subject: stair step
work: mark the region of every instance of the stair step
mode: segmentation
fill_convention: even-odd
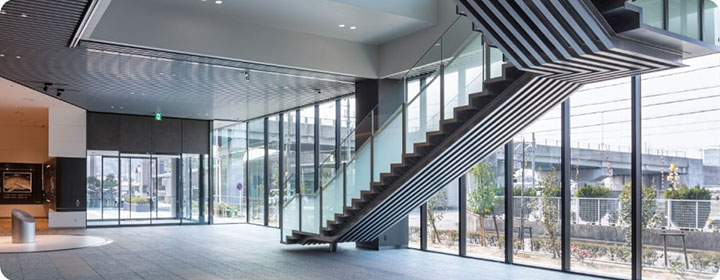
[[[366,191],[361,191],[361,198],[366,200],[369,201],[370,201],[376,197],[378,193],[371,190],[364,190]]]
[[[403,164],[408,165],[413,165],[417,163],[422,157],[414,153],[410,153],[408,154],[402,154]]]
[[[423,156],[430,152],[430,151],[436,146],[429,143],[425,142],[421,143],[415,143],[414,146],[413,151],[414,149],[414,153],[422,157]]]
[[[401,163],[402,164],[391,164],[391,169],[390,167],[391,172],[395,173],[396,174],[403,174],[411,167],[406,165]]]
[[[489,104],[495,97],[496,96],[484,94],[479,94],[475,96],[471,96],[470,99],[473,105],[474,106],[478,108],[483,108]]]
[[[445,138],[450,135],[450,134],[444,131],[440,130],[436,131],[434,131],[426,133],[426,141],[427,143],[431,143],[433,145],[437,145],[441,143]]]

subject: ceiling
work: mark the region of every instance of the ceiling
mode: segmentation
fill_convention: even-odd
[[[112,32],[120,32],[122,25],[128,26],[128,19],[138,16],[138,12],[160,6],[165,10],[188,17],[203,18],[208,17],[217,22],[230,25],[238,25],[247,24],[316,35],[361,43],[377,45],[432,26],[437,22],[437,0],[266,0],[223,0],[221,4],[216,4],[214,0],[115,0],[110,3],[90,38],[113,38]],[[162,19],[163,15],[157,15],[158,19]],[[185,32],[194,32],[189,29]]]
[[[221,59],[127,46],[88,42],[83,42],[76,48],[67,48],[68,44],[87,6],[87,0],[13,0],[5,5],[0,16],[0,76],[53,97],[79,106],[91,111],[149,115],[160,111],[164,116],[206,119],[245,120],[353,93],[355,78],[341,75],[336,75]],[[52,83],[45,92],[43,83]],[[58,96],[58,88],[65,90]]]

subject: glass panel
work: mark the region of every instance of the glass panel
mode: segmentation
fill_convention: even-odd
[[[408,248],[421,249],[421,232],[420,228],[421,222],[421,218],[420,206],[411,212],[408,217],[409,230],[408,235]]]
[[[438,78],[434,77],[434,80],[430,80],[430,84],[423,89],[418,96],[411,100],[407,106],[406,143],[406,150],[409,154],[414,151],[414,143],[421,143],[426,141],[426,133],[432,131],[438,130],[439,126],[440,108],[439,104],[440,98],[440,83]]]
[[[467,256],[498,260],[503,261],[505,256],[503,249],[505,237],[504,224],[504,196],[505,192],[504,179],[505,170],[504,165],[504,153],[502,147],[475,166],[466,174],[467,190],[467,211],[466,215],[467,227]]]
[[[659,28],[663,29],[663,0],[637,0],[631,3],[642,8],[642,17],[643,23]]]
[[[181,201],[183,217],[182,223],[196,223],[200,222],[199,208],[200,196],[200,155],[196,154],[183,154],[182,157],[182,201]]]
[[[153,185],[150,179],[152,168],[150,158],[134,157],[122,157],[121,162],[123,170],[122,182],[123,202],[123,208],[121,218],[123,219],[122,224],[150,224],[150,215],[153,202],[149,194],[153,192]]]
[[[560,174],[559,170],[560,138],[560,109],[556,107],[523,131],[514,137],[513,204],[514,227],[515,232],[513,240],[514,248],[514,262],[550,268],[560,268],[561,263],[560,254],[561,239],[560,226]],[[543,157],[538,153],[552,151],[554,157]]]
[[[319,185],[324,186],[333,178],[335,167],[335,144],[336,124],[335,126],[337,112],[336,111],[335,101],[326,103],[319,105],[320,124],[319,153],[320,164],[319,168],[320,172],[319,177],[320,180]]]
[[[704,0],[703,23],[703,40],[706,42],[718,45],[720,45],[720,1],[716,0]]]
[[[571,268],[576,271],[620,278],[629,278],[631,274],[631,243],[630,234],[631,218],[630,214],[631,142],[630,79],[625,78],[586,85],[571,97],[571,194]],[[538,157],[545,158],[545,154]]]
[[[334,215],[342,213],[344,204],[343,203],[343,186],[344,174],[341,167],[335,174],[324,186],[323,193],[323,204],[322,227],[326,227],[329,220],[334,220]]]
[[[297,194],[292,195],[288,196],[284,196],[285,204],[283,208],[283,214],[282,235],[281,237],[284,242],[288,236],[292,236],[292,230],[299,230],[299,210],[299,206],[298,204],[299,198]]]
[[[402,162],[402,112],[398,110],[385,125],[381,130],[377,131],[373,139],[374,144],[373,169],[373,181],[380,182],[380,173],[389,173],[390,171],[391,164]]]
[[[300,146],[300,165],[301,169],[300,178],[301,202],[301,210],[302,219],[301,230],[305,232],[315,233],[319,233],[319,201],[317,189],[315,182],[315,135],[315,106],[301,109],[300,114],[300,135],[301,139]]]
[[[473,32],[467,37],[464,48],[449,65],[445,66],[445,78],[444,83],[445,93],[445,119],[453,118],[453,108],[466,105],[468,104],[468,94],[481,92],[483,79],[482,71],[483,67],[483,43],[482,38],[477,32]]]
[[[154,156],[156,163],[157,188],[156,190],[155,201],[157,202],[155,210],[156,212],[155,217],[158,218],[152,222],[155,223],[178,223],[177,216],[178,211],[177,206],[177,176],[179,157],[167,156]]]
[[[643,277],[659,279],[716,279],[720,269],[720,169],[720,96],[717,90],[720,86],[720,54],[684,60],[689,67],[644,75],[642,82],[643,195],[642,199],[643,231]],[[665,254],[665,239],[668,244]]]
[[[341,100],[341,133],[340,131],[341,139],[341,151],[342,155],[341,158],[341,162],[346,163],[354,156],[356,146],[355,141],[355,137],[353,132],[355,128],[356,124],[355,107],[355,97],[349,97]]]
[[[259,119],[248,122],[248,177],[249,223],[264,224],[264,219],[265,211],[264,207],[265,191],[265,152],[264,119]]]
[[[699,1],[695,0],[669,0],[669,7],[668,11],[669,15],[669,31],[678,33],[692,38],[699,39],[699,31],[700,33],[699,24]]]
[[[503,54],[498,48],[492,47],[490,49],[490,78],[494,78],[502,76],[502,67],[504,63],[503,58]]]
[[[459,254],[459,226],[458,203],[458,181],[455,180],[433,196],[427,202],[428,231],[427,242],[428,250],[455,254]]]
[[[358,150],[354,159],[347,164],[346,170],[347,190],[346,205],[351,205],[351,200],[354,198],[360,198],[360,192],[364,190],[369,190],[371,178],[370,168],[370,152],[369,145],[363,145]]]
[[[282,149],[283,155],[284,174],[283,178],[284,186],[283,202],[284,200],[283,213],[283,220],[282,237],[284,241],[287,235],[291,235],[291,230],[299,230],[298,220],[299,221],[299,207],[296,189],[297,182],[296,169],[296,134],[297,115],[294,110],[283,114],[283,130],[282,134],[284,139]]]
[[[214,123],[215,127],[213,140],[214,142],[214,193],[213,197],[214,209],[214,223],[231,223],[246,222],[245,173],[245,163],[247,148],[247,140],[246,123],[223,122],[215,121]]]
[[[280,117],[276,115],[268,118],[268,172],[269,180],[268,215],[268,226],[279,227],[279,198],[280,192],[279,188],[280,184],[279,164],[279,149],[280,151],[279,142],[280,136],[279,125]]]
[[[90,207],[91,203],[88,200],[88,212],[87,210],[88,225],[119,225],[120,206],[119,185],[119,155],[117,152],[97,151],[88,151],[88,157],[87,161],[88,169],[88,199],[92,198],[94,207]],[[90,195],[92,191],[95,195]],[[99,194],[99,202],[97,199]]]
[[[87,198],[86,205],[87,209],[86,214],[87,221],[96,220],[103,220],[103,203],[104,199],[103,184],[102,155],[94,155],[89,152],[88,153],[86,161],[87,167],[87,173],[86,188]]]

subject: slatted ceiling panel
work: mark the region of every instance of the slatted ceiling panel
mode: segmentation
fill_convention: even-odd
[[[0,17],[0,53],[6,55],[0,59],[0,76],[40,91],[44,82],[67,85],[57,86],[67,90],[59,98],[92,111],[148,115],[160,111],[166,116],[209,119],[248,119],[353,93],[355,78],[347,76],[248,63],[223,59],[137,48],[98,42],[82,42],[77,49],[66,48],[84,12],[87,0],[13,0],[6,4]],[[250,81],[244,80],[245,69],[251,69]],[[47,94],[55,95],[54,85]]]

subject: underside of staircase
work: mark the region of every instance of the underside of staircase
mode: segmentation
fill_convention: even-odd
[[[682,59],[717,52],[717,47],[643,24],[641,10],[621,0],[455,0],[461,14],[468,16],[491,44],[500,49],[510,63],[503,67],[502,76],[485,81],[482,92],[469,94],[468,105],[454,108],[454,118],[440,121],[440,130],[427,133],[425,142],[415,144],[412,153],[402,155],[402,162],[391,165],[391,172],[381,174],[379,182],[374,182],[330,221],[318,234],[296,231],[286,238],[286,244],[311,244],[371,241],[401,220],[449,183],[457,178],[544,114],[567,98],[584,84],[637,75],[681,66]]]

